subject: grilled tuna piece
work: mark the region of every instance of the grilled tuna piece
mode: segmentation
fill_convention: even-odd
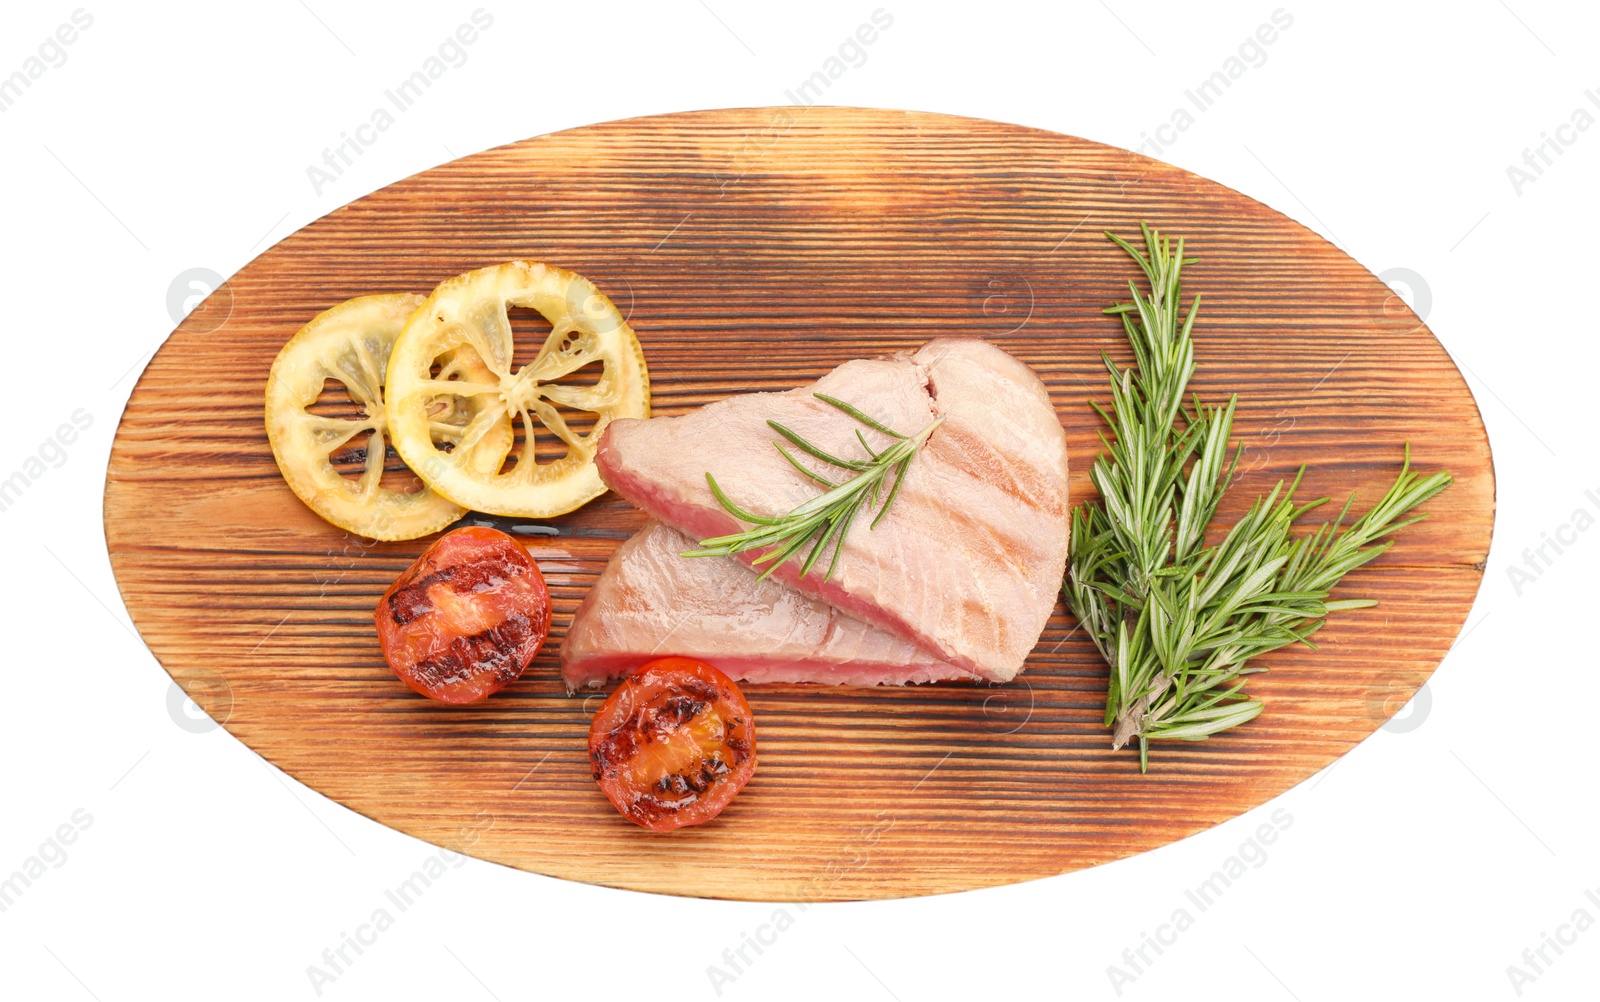
[[[864,515],[846,536],[838,569],[825,581],[822,561],[802,578],[796,561],[779,568],[770,578],[915,645],[936,660],[986,680],[1007,682],[1021,671],[1056,602],[1066,562],[1069,512],[1065,437],[1043,384],[1025,364],[980,339],[939,339],[908,356],[846,362],[812,385],[785,392],[736,395],[680,417],[615,420],[603,435],[596,462],[607,484],[650,515],[698,540],[744,529],[719,505],[704,479],[709,471],[733,500],[754,514],[773,518],[786,513],[821,490],[777,452],[771,418],[836,456],[864,456],[857,430],[878,450],[894,441],[813,396],[817,392],[843,400],[904,435],[913,435],[939,416],[944,419],[912,462],[890,513],[871,531]],[[847,474],[800,454],[821,475],[835,480]]]
[[[758,580],[758,573],[731,557],[684,558],[679,554],[697,545],[694,540],[654,520],[619,548],[578,609],[561,648],[562,675],[569,689],[598,684],[627,673],[655,656],[685,655],[704,660],[735,679],[750,682],[811,682],[856,685],[899,684],[974,677],[940,661],[910,642],[849,617],[830,606],[771,579]]]

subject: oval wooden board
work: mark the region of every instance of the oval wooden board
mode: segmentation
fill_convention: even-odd
[[[215,718],[274,764],[347,807],[425,840],[529,871],[619,887],[733,899],[860,899],[944,892],[1058,874],[1151,849],[1234,817],[1313,775],[1375,730],[1430,674],[1459,633],[1480,582],[1495,506],[1490,450],[1472,395],[1437,340],[1379,280],[1315,234],[1236,191],[1123,150],[1027,128],[938,115],[819,107],[714,111],[614,122],[536,138],[462,159],[392,185],[318,220],[251,262],[184,322],[154,357],[134,390],[113,446],[104,505],[109,552],[129,613],[160,662]],[[386,670],[370,621],[377,598],[429,541],[374,545],[322,523],[284,486],[267,445],[261,415],[265,375],[281,344],[314,314],[355,294],[428,290],[443,277],[521,256],[560,264],[593,278],[631,317],[648,354],[657,414],[674,415],[728,394],[799,386],[847,359],[913,347],[939,334],[980,334],[1030,363],[1047,383],[1070,439],[1074,500],[1087,499],[1098,426],[1088,402],[1109,400],[1100,352],[1127,359],[1119,324],[1100,309],[1126,296],[1135,267],[1101,232],[1135,235],[1140,219],[1188,240],[1187,292],[1203,292],[1195,389],[1213,403],[1239,392],[1238,440],[1248,448],[1225,518],[1306,463],[1305,498],[1359,491],[1363,511],[1393,478],[1406,440],[1423,469],[1449,468],[1458,480],[1388,555],[1348,579],[1341,594],[1379,598],[1378,608],[1338,614],[1318,637],[1322,651],[1282,650],[1250,687],[1267,705],[1257,721],[1207,742],[1158,745],[1146,776],[1130,752],[1112,753],[1100,718],[1107,669],[1059,609],[1019,681],[1001,688],[945,685],[897,689],[749,687],[760,733],[760,769],[718,822],[665,836],[638,830],[615,813],[590,780],[585,735],[598,698],[564,695],[554,657],[572,611],[615,547],[643,518],[611,494],[527,537],[555,596],[554,632],[525,677],[481,706],[452,709],[413,695]]]

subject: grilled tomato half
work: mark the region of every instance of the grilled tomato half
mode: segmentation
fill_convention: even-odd
[[[626,819],[651,830],[667,831],[708,821],[720,813],[751,778],[756,765],[756,738],[751,711],[741,691],[731,679],[705,662],[683,657],[667,657],[648,662],[621,683],[597,712],[590,729],[589,750],[594,777],[605,794]]]
[[[446,534],[432,545],[394,583],[381,598],[374,616],[381,647],[393,672],[412,689],[434,700],[464,704],[484,698],[518,678],[543,644],[549,629],[551,601],[542,574],[522,544],[503,532],[487,527],[465,527]]]

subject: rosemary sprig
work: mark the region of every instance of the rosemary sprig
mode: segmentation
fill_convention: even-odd
[[[767,421],[770,427],[795,447],[829,465],[856,473],[852,478],[836,484],[805,465],[781,441],[773,444],[800,473],[828,490],[779,517],[762,517],[742,509],[726,495],[709,471],[705,479],[720,505],[733,517],[755,526],[747,531],[701,540],[698,548],[682,552],[685,557],[725,556],[768,547],[772,548],[752,562],[756,566],[766,565],[759,578],[765,578],[811,543],[801,565],[800,576],[806,575],[831,543],[834,552],[822,579],[826,582],[838,567],[845,536],[860,510],[878,508],[868,530],[878,525],[899,493],[910,462],[944,418],[938,416],[914,436],[901,435],[845,401],[817,392],[814,397],[840,410],[868,428],[894,440],[879,451],[873,448],[858,428],[855,435],[869,458],[860,460],[845,459],[827,452],[777,421]],[[882,487],[892,472],[895,478],[880,507],[878,501]]]
[[[1134,301],[1104,311],[1121,316],[1136,365],[1120,371],[1108,354],[1102,356],[1111,378],[1112,414],[1094,406],[1113,434],[1090,472],[1102,500],[1079,507],[1072,515],[1069,570],[1062,587],[1069,606],[1111,667],[1104,720],[1116,749],[1137,738],[1142,772],[1148,767],[1149,741],[1156,738],[1198,740],[1253,719],[1263,706],[1243,692],[1247,675],[1265,670],[1252,659],[1292,643],[1309,641],[1329,612],[1376,604],[1366,599],[1329,601],[1329,595],[1345,574],[1377,557],[1393,543],[1392,533],[1424,516],[1404,516],[1452,483],[1446,471],[1423,477],[1410,469],[1409,445],[1397,480],[1378,504],[1341,531],[1354,501],[1353,494],[1334,521],[1298,538],[1292,532],[1296,519],[1329,499],[1298,504],[1293,497],[1304,469],[1287,487],[1281,481],[1214,545],[1204,546],[1205,532],[1237,467],[1242,448],[1226,457],[1237,397],[1216,408],[1183,401],[1195,367],[1192,331],[1200,297],[1181,311],[1182,248],[1141,224],[1145,251],[1107,232],[1141,267],[1151,291],[1146,295],[1130,282]]]

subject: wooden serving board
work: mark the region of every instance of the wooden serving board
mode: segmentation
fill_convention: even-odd
[[[861,899],[952,891],[1058,874],[1158,847],[1244,812],[1312,775],[1378,728],[1426,679],[1459,633],[1480,582],[1495,510],[1490,448],[1471,393],[1438,341],[1384,284],[1319,236],[1238,192],[1124,150],[1027,128],[939,115],[820,107],[711,111],[608,123],[523,141],[423,172],[330,213],[250,262],[173,333],[138,381],[114,442],[105,495],[110,557],[133,622],[171,675],[234,734],[284,770],[351,809],[433,843],[539,873],[625,888],[715,897],[788,900]],[[1031,364],[1048,385],[1070,440],[1074,500],[1087,500],[1098,427],[1089,401],[1109,402],[1101,351],[1127,362],[1121,326],[1101,308],[1126,296],[1135,267],[1101,232],[1135,235],[1140,219],[1188,240],[1187,292],[1203,292],[1194,389],[1211,402],[1239,393],[1237,438],[1248,449],[1223,519],[1306,463],[1304,498],[1358,491],[1362,511],[1388,486],[1408,440],[1422,469],[1449,468],[1458,480],[1388,555],[1347,579],[1342,595],[1379,598],[1378,608],[1337,614],[1318,636],[1322,651],[1281,650],[1250,686],[1267,707],[1256,721],[1207,742],[1157,744],[1147,776],[1100,724],[1107,668],[1061,608],[1012,685],[890,688],[747,687],[759,728],[760,765],[751,784],[717,822],[665,836],[623,821],[590,780],[585,734],[600,697],[565,696],[554,657],[573,610],[612,552],[644,519],[613,494],[527,534],[556,603],[551,640],[523,678],[482,705],[454,709],[413,695],[385,667],[370,620],[378,596],[430,541],[375,545],[324,524],[292,495],[273,464],[262,422],[264,379],[279,347],[311,316],[353,295],[427,290],[455,273],[518,257],[557,263],[590,277],[630,316],[648,355],[656,414],[675,415],[728,394],[799,386],[847,359],[914,347],[939,334],[982,335]]]

